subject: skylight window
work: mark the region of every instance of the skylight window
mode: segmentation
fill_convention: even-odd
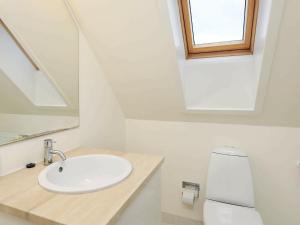
[[[258,4],[258,0],[180,0],[182,20],[182,24],[187,58],[193,58],[210,57],[234,55],[248,54],[252,54],[253,48]]]

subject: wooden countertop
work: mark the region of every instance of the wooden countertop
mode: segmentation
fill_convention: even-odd
[[[23,169],[16,172],[0,178],[0,211],[19,217],[40,225],[110,225],[118,216],[134,196],[147,180],[161,164],[164,157],[148,155],[89,148],[80,148],[67,152],[68,157],[90,154],[109,154],[121,156],[129,160],[132,164],[134,169],[131,175],[124,181],[112,187],[97,192],[75,195],[60,194],[47,191],[38,184],[38,175],[45,167],[40,163],[35,168],[29,169]]]

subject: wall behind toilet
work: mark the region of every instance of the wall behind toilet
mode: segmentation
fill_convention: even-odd
[[[127,123],[127,150],[131,151],[155,154],[161,154],[165,156],[165,162],[163,167],[162,184],[162,210],[164,212],[198,220],[202,220],[202,206],[205,195],[205,184],[210,153],[215,146],[229,145],[239,147],[249,155],[251,163],[255,185],[256,199],[256,207],[262,215],[265,225],[296,225],[300,224],[299,210],[300,206],[299,195],[300,197],[300,170],[296,166],[296,160],[300,158],[300,128],[295,128],[254,126],[221,124],[154,121],[133,120],[128,118]],[[189,181],[196,182],[201,184],[201,196],[193,208],[186,207],[181,202],[181,181]]]
[[[80,34],[80,92],[80,127],[75,129],[37,138],[0,147],[0,175],[2,175],[23,167],[27,163],[33,161],[38,161],[42,160],[43,154],[43,140],[48,137],[56,139],[56,148],[63,150],[67,150],[82,146],[98,147],[122,150],[125,148],[125,121],[124,116],[119,104],[114,95],[109,85],[106,81],[104,73],[100,65],[96,59],[84,36]]]

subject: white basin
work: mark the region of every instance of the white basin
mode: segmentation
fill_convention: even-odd
[[[64,162],[57,162],[47,167],[39,174],[38,179],[40,185],[50,191],[64,193],[83,193],[96,191],[117,184],[129,176],[132,170],[132,166],[130,162],[123,158],[111,155],[86,155],[77,157],[69,158]]]

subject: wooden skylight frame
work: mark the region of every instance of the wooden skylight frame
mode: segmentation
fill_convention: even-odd
[[[244,27],[244,40],[240,41],[223,42],[204,45],[195,45],[193,38],[193,30],[191,17],[190,0],[178,0],[179,4],[181,19],[181,23],[183,35],[185,50],[187,59],[193,58],[197,58],[220,57],[225,56],[248,55],[253,54],[253,50],[254,46],[256,29],[259,0],[246,0],[245,20]]]

